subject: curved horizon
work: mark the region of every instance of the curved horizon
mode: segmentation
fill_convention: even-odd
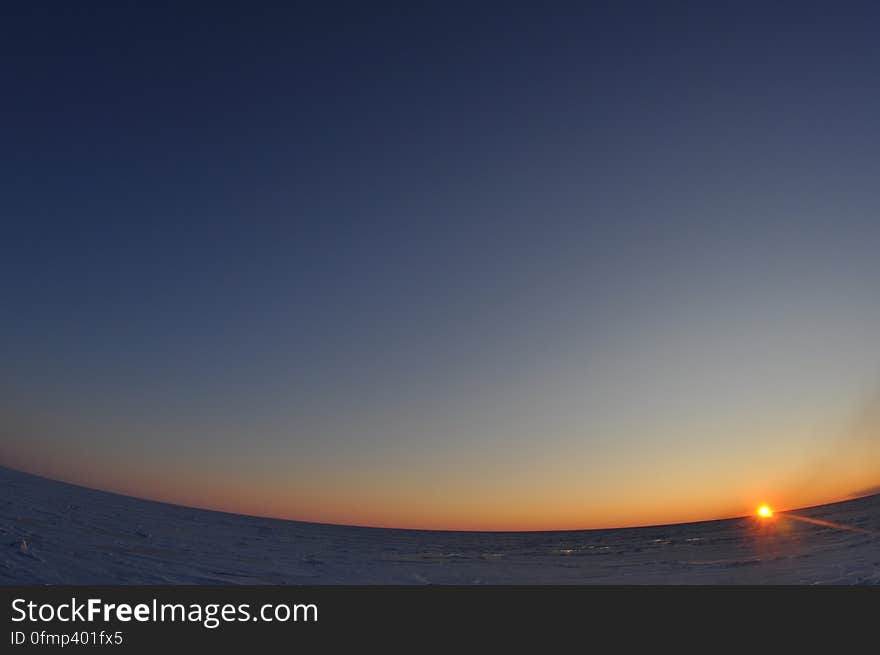
[[[683,522],[604,526],[581,528],[519,529],[499,529],[491,530],[424,527],[406,527],[391,525],[372,525],[315,521],[304,520],[299,518],[232,511],[220,508],[180,503],[162,499],[129,494],[52,477],[17,468],[5,467],[9,470],[25,475],[39,478],[51,482],[68,485],[91,491],[184,508],[232,515],[328,526],[385,530],[404,530],[428,532],[515,533],[546,532],[575,532],[632,529],[672,526],[749,518],[755,515],[755,508],[738,515],[705,518]],[[880,494],[880,485],[857,491],[842,498],[814,504],[792,507],[781,507],[772,504],[774,514],[805,510],[847,502]]]

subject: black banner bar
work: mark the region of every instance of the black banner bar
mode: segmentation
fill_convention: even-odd
[[[656,647],[671,640],[691,640],[707,630],[726,642],[742,638],[744,644],[772,633],[808,640],[830,633],[848,638],[873,625],[880,610],[880,587],[502,587],[276,586],[256,587],[146,586],[0,587],[6,620],[3,652],[21,652],[32,648],[101,649],[151,652],[195,648],[202,652],[272,645],[329,647],[349,644],[352,639],[375,646],[394,642],[418,650],[427,643],[455,643],[477,633],[499,644],[563,639],[586,640],[583,645],[613,638],[615,644],[634,643]]]

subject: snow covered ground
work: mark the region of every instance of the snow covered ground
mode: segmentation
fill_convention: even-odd
[[[628,584],[880,584],[880,537],[794,521],[781,516],[771,522],[748,518],[642,528],[534,533],[475,533],[398,530],[333,526],[235,515],[152,502],[73,486],[0,467],[0,584]],[[880,532],[880,494],[870,497],[802,510],[800,515]]]

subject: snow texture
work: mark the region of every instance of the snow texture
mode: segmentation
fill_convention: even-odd
[[[56,482],[0,467],[0,584],[880,584],[880,536],[834,529],[779,517],[774,521],[746,518],[640,528],[553,532],[443,532],[334,526],[229,514],[147,501]],[[880,532],[880,495],[802,510],[801,515]]]

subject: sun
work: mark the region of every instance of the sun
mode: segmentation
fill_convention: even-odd
[[[762,518],[771,518],[773,515],[773,511],[768,505],[764,504],[759,506],[757,510],[757,514]]]

